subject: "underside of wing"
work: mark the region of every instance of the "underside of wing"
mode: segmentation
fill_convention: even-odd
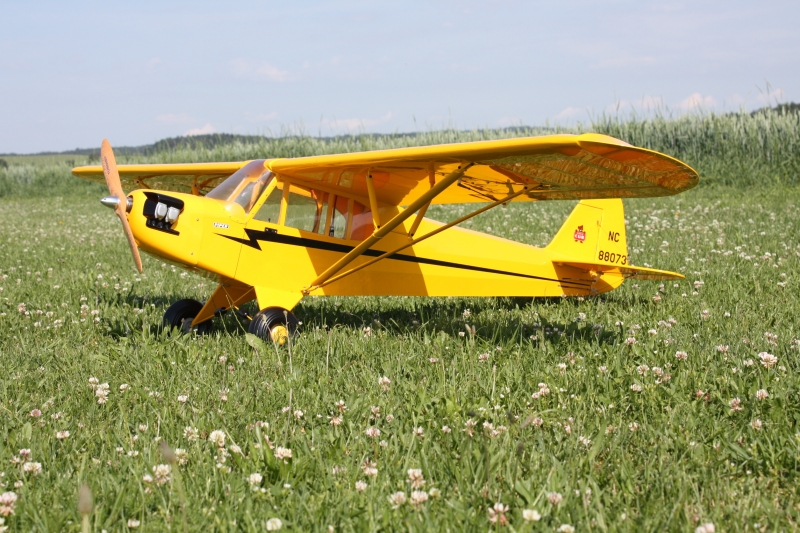
[[[692,168],[678,160],[657,152],[632,146],[614,138],[598,134],[558,135],[395,149],[378,151],[271,160],[266,164],[274,173],[292,180],[310,185],[319,184],[346,193],[367,196],[366,176],[372,175],[378,201],[384,204],[406,206],[421,196],[439,180],[464,164],[472,164],[460,180],[437,196],[432,203],[437,204],[497,201],[525,189],[524,193],[516,196],[513,201],[650,197],[673,195],[693,187],[698,183],[698,175]]]
[[[243,162],[204,163],[178,164],[151,164],[119,165],[118,168],[123,189],[129,192],[135,189],[143,188],[197,194],[205,194],[247,163]],[[74,168],[72,172],[75,176],[99,183],[105,183],[102,166],[83,166]]]

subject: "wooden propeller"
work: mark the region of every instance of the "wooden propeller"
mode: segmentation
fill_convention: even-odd
[[[136,267],[140,274],[143,270],[140,254],[127,218],[127,198],[121,186],[121,182],[112,148],[107,139],[103,139],[101,146],[101,159],[103,171],[106,182],[110,195],[118,200],[114,208],[117,215],[120,219],[133,256]]]

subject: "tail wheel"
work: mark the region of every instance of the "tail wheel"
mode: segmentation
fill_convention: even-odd
[[[203,307],[202,303],[193,299],[183,299],[172,304],[165,313],[163,319],[163,326],[169,329],[178,328],[185,333],[194,332],[198,334],[204,334],[209,332],[212,324],[211,320],[205,321],[192,327],[191,323]]]
[[[253,334],[265,341],[270,340],[281,345],[286,343],[290,335],[293,336],[297,333],[299,323],[294,314],[287,310],[279,307],[270,307],[262,310],[253,317],[248,329],[249,333]]]

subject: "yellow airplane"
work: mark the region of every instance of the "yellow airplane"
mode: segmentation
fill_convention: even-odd
[[[671,157],[598,134],[582,134],[510,139],[342,154],[223,163],[117,165],[109,141],[102,141],[101,166],[76,167],[72,172],[80,178],[107,183],[110,195],[100,202],[114,209],[120,218],[139,272],[143,271],[138,249],[218,281],[218,286],[207,301],[181,300],[169,307],[164,316],[164,326],[206,332],[214,316],[256,299],[260,310],[252,319],[248,330],[261,338],[281,342],[298,327],[291,310],[306,295],[504,296],[585,296],[611,291],[629,277],[644,279],[683,279],[678,273],[632,266],[628,258],[622,198],[667,196],[695,187],[699,176],[691,167]],[[542,249],[455,226],[492,208],[514,202],[580,199],[550,244]],[[446,223],[424,218],[430,204],[480,203],[471,213]]]

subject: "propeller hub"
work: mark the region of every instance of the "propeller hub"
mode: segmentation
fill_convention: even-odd
[[[112,209],[116,209],[117,205],[120,203],[120,199],[116,196],[106,196],[100,200],[101,204],[107,207]],[[133,202],[132,198],[128,197],[126,199],[126,212],[130,212],[132,207]]]

